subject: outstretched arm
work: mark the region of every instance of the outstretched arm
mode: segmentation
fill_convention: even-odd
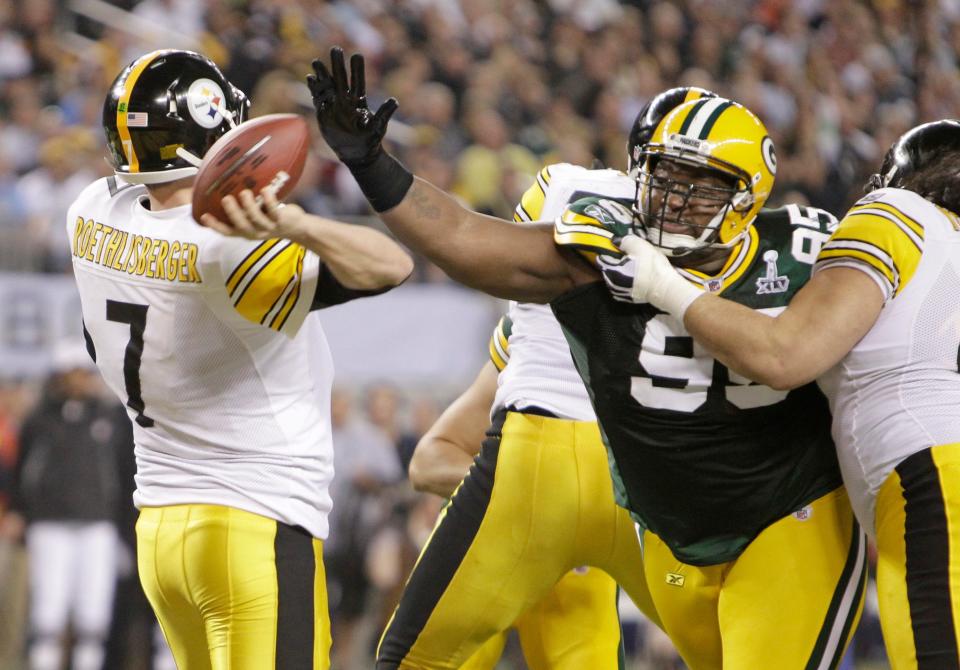
[[[873,280],[858,270],[840,267],[821,270],[795,296],[787,308],[774,318],[720,297],[705,295],[692,303],[683,318],[687,330],[721,362],[750,379],[777,389],[791,389],[812,381],[838,363],[872,327],[883,305],[883,297]]]
[[[408,192],[398,205],[380,214],[383,221],[403,242],[427,256],[456,281],[498,297],[526,302],[545,303],[582,282],[596,281],[598,277],[580,258],[554,245],[552,224],[519,225],[469,210],[463,207],[451,196],[424,180],[416,177]]]
[[[368,109],[365,94],[363,57],[356,54],[351,58],[351,75],[348,83],[342,50],[335,48],[331,51],[331,70],[320,60],[314,61],[315,74],[308,78],[321,130],[327,142],[352,173],[373,207],[400,240],[428,257],[455,279],[467,285],[501,297],[533,302],[546,302],[579,283],[596,280],[596,274],[577,257],[558,250],[553,243],[552,230],[549,226],[520,226],[466,209],[451,196],[423,180],[414,177],[397,161],[383,150],[381,143],[390,117],[397,107],[396,100],[390,99],[374,114]]]
[[[417,490],[430,492],[449,498],[467,473],[480,449],[489,421],[489,413],[496,394],[498,372],[492,361],[487,361],[474,381],[443,413],[417,444],[409,468],[410,481]]]

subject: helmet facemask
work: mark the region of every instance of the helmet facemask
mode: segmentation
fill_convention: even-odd
[[[686,256],[694,252],[711,249],[729,249],[739,242],[748,227],[740,225],[726,226],[741,231],[727,239],[723,239],[724,222],[739,224],[750,209],[754,201],[749,177],[735,166],[701,156],[687,156],[684,151],[669,150],[662,146],[650,144],[644,152],[636,175],[637,186],[634,210],[639,233],[668,257]]]

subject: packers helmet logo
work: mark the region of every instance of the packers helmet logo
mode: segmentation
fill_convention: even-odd
[[[224,119],[222,112],[225,107],[225,96],[220,86],[215,82],[207,78],[200,78],[193,82],[188,89],[187,98],[187,103],[190,115],[197,124],[205,128],[212,129],[220,125]]]
[[[766,166],[771,174],[775,175],[777,168],[777,161],[773,141],[769,136],[765,136],[762,141],[761,148],[761,152]]]

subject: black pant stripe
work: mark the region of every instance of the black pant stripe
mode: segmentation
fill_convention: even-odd
[[[409,578],[393,618],[384,634],[378,652],[376,670],[393,670],[398,668],[411,649],[456,573],[480,528],[491,497],[499,452],[501,432],[506,416],[505,410],[496,414],[474,465],[448,505],[445,518],[435,531]]]
[[[277,531],[275,539],[275,555],[278,586],[277,636],[276,641],[276,670],[308,670],[313,667],[314,639],[314,587],[316,564],[312,537],[306,530],[277,522]]]
[[[951,601],[950,580],[949,531],[939,474],[930,449],[926,449],[907,458],[896,467],[902,485],[905,508],[906,588],[917,659],[918,670],[960,669],[960,660]]]
[[[863,596],[863,583],[865,575],[865,548],[859,524],[855,520],[852,524],[851,538],[845,565],[833,594],[828,610],[813,650],[806,665],[806,670],[814,670],[820,667],[826,653],[834,654],[838,649],[842,649],[848,632],[858,610],[860,600]],[[844,617],[844,628],[837,649],[827,649],[833,631],[837,623],[838,616]],[[852,580],[858,580],[857,593],[848,612],[839,612],[844,598],[850,587]],[[836,667],[836,663],[831,663],[831,667]]]

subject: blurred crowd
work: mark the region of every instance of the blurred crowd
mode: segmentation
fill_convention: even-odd
[[[397,154],[416,173],[462,198],[471,208],[507,217],[541,165],[558,161],[626,168],[625,136],[636,114],[655,93],[675,85],[699,85],[746,104],[764,120],[779,150],[777,183],[771,202],[808,202],[839,214],[855,200],[893,138],[920,121],[955,116],[960,108],[960,0],[348,0],[325,2],[310,0],[0,0],[0,271],[67,272],[70,266],[63,221],[68,204],[92,179],[109,173],[100,127],[103,96],[112,78],[131,60],[149,50],[170,46],[206,52],[253,99],[253,115],[289,111],[310,114],[310,99],[302,80],[313,59],[337,44],[367,56],[366,84],[372,108],[393,95],[402,103],[388,137]],[[414,494],[404,479],[410,452],[439,409],[435,399],[409,397],[401,388],[339,389],[334,400],[337,479],[332,490],[336,504],[327,551],[337,668],[366,659],[442,502]],[[9,498],[24,490],[23,434],[38,411],[70,421],[61,369],[48,380],[7,383],[0,388],[0,491],[19,513],[2,517],[0,534],[9,539],[29,536],[30,523],[48,518]],[[313,212],[347,218],[368,216],[368,205],[352,180],[318,137],[294,198]],[[114,406],[87,388],[97,400],[83,416],[114,426],[116,481],[102,490],[104,507],[82,519],[114,523],[120,548],[132,540],[129,451]],[[129,612],[146,611],[130,583],[133,567],[120,561],[115,598],[125,626],[136,620]],[[10,639],[25,639],[0,615],[0,667],[9,667]],[[133,639],[151,640],[153,633],[113,633],[106,653],[109,659]],[[419,281],[445,281],[435,267],[418,262]],[[869,625],[858,639],[867,658],[878,649]],[[18,598],[11,585],[0,579],[0,603]],[[10,557],[0,550],[0,573],[14,574]]]
[[[773,201],[805,201],[838,213],[849,205],[893,138],[917,122],[954,115],[960,104],[960,80],[956,73],[960,31],[960,3],[955,0],[632,0],[347,0],[321,3],[308,0],[32,0],[28,3],[0,0],[0,243],[0,268],[60,272],[67,266],[61,214],[79,189],[97,175],[108,173],[99,125],[103,92],[121,67],[145,51],[170,46],[202,50],[221,65],[230,79],[252,97],[254,115],[282,111],[310,112],[304,77],[312,59],[337,44],[367,56],[367,91],[373,106],[392,95],[402,102],[389,136],[401,158],[418,174],[459,195],[473,208],[507,217],[541,163],[558,161],[625,167],[624,136],[639,108],[659,90],[681,84],[703,86],[746,104],[767,123],[779,152],[779,172]],[[369,213],[363,196],[319,140],[295,197],[314,212],[347,217]],[[424,263],[421,279],[441,278]]]
[[[131,425],[124,410],[105,388],[82,345],[68,345],[55,351],[52,374],[45,380],[0,384],[0,667],[9,670],[59,670],[69,657],[71,669],[175,670],[136,579],[134,560],[136,511],[131,502],[134,469]],[[438,497],[414,492],[405,475],[416,442],[437,417],[441,403],[431,395],[404,395],[391,384],[377,383],[362,389],[335,388],[332,411],[336,475],[330,492],[337,501],[330,518],[331,534],[324,548],[334,638],[333,666],[342,670],[370,667],[372,647],[397,601],[403,583],[429,533],[443,502]]]

